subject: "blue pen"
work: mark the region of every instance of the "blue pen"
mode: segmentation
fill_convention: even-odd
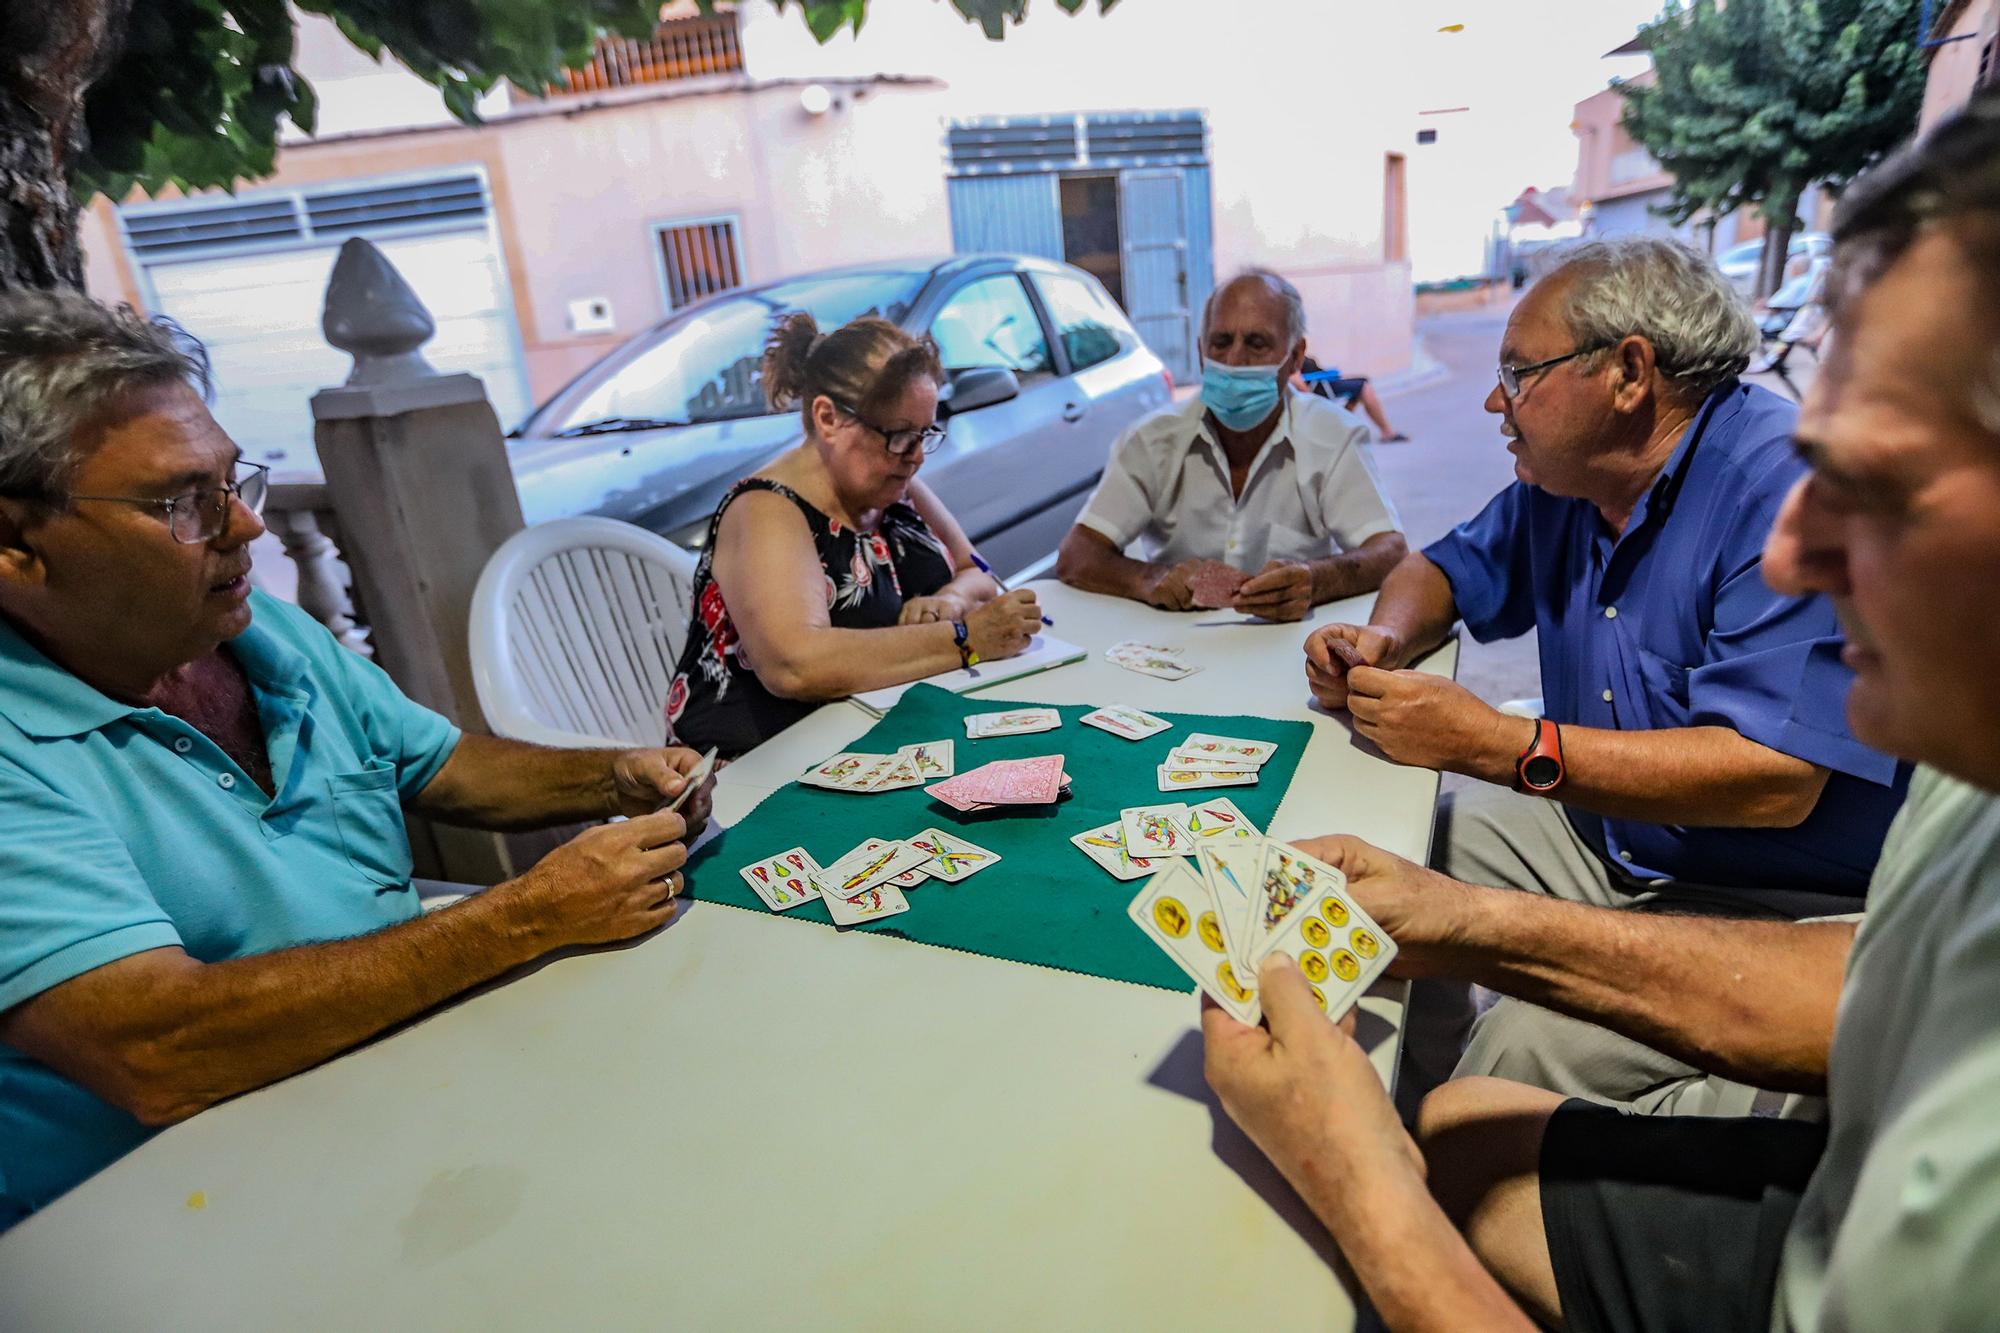
[[[1009,590],[1005,582],[988,563],[975,550],[970,553],[971,560],[978,569],[992,578],[1002,588],[1003,594]],[[1054,622],[1046,615],[1041,615],[1041,621],[1044,625],[1052,627]]]

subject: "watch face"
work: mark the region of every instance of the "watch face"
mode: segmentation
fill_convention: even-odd
[[[1536,790],[1542,790],[1554,786],[1561,779],[1562,769],[1560,763],[1552,756],[1538,755],[1530,758],[1523,764],[1521,774],[1524,785]]]

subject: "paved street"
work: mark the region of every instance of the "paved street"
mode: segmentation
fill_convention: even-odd
[[[1407,444],[1377,446],[1373,452],[1378,474],[1399,513],[1413,549],[1429,543],[1478,510],[1513,478],[1512,460],[1497,429],[1498,419],[1485,413],[1482,402],[1494,382],[1498,346],[1510,304],[1498,304],[1489,308],[1421,319],[1418,329],[1431,354],[1449,370],[1449,377],[1385,397],[1384,404],[1392,422],[1413,439]],[[1532,635],[1510,642],[1481,646],[1467,637],[1461,654],[1458,680],[1493,703],[1539,694],[1539,673]]]

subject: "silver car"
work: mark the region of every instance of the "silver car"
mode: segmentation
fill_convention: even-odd
[[[949,377],[939,409],[948,434],[922,471],[985,557],[1005,575],[1052,551],[1102,472],[1111,444],[1130,422],[1170,401],[1171,377],[1097,281],[1078,268],[1029,257],[969,254],[935,262],[883,263],[828,270],[732,291],[683,309],[605,357],[531,414],[510,439],[511,460],[527,521],[589,512],[624,519],[697,549],[723,492],[801,438],[797,411],[772,414],[764,400],[759,362],[766,337],[777,317],[804,309],[827,331],[861,315],[878,315],[937,341]]]
[[[1762,238],[1735,245],[1716,256],[1717,267],[1736,290],[1747,299],[1752,298],[1760,271],[1765,243]],[[1803,255],[1816,260],[1830,256],[1832,248],[1832,238],[1825,233],[1809,232],[1794,235],[1788,243],[1787,266]]]

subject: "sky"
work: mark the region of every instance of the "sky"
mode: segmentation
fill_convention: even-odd
[[[1645,57],[1603,58],[1605,52],[1629,39],[1640,25],[1658,16],[1664,0],[1396,0],[1410,24],[1408,64],[1426,108],[1470,106],[1467,116],[1433,118],[1448,133],[1453,121],[1478,120],[1483,132],[1506,144],[1505,165],[1520,181],[1508,198],[1522,186],[1566,185],[1575,170],[1577,148],[1570,127],[1575,103],[1606,87],[1613,77],[1628,77],[1646,68]],[[1463,31],[1447,34],[1438,28],[1463,23]]]

